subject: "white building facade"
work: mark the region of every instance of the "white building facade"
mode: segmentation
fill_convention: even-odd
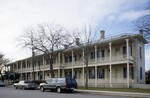
[[[89,72],[88,77],[88,85],[92,87],[128,87],[132,85],[133,84],[144,84],[145,82],[145,45],[147,42],[141,34],[123,34],[119,35],[106,38],[103,38],[103,39],[92,44],[87,48],[90,48],[89,57],[88,72]],[[83,49],[79,46],[75,46],[68,49],[63,52],[58,54],[58,56],[54,59],[53,70],[54,68],[55,77],[64,77],[69,75],[75,78],[76,79],[79,86],[85,86],[85,77],[86,73],[85,69],[85,65],[81,59],[84,55],[84,49]],[[24,59],[20,60],[19,60],[9,64],[11,66],[11,70],[12,70],[21,74],[20,80],[32,80],[33,73],[32,64],[32,57]],[[36,63],[34,68],[35,70],[35,79],[38,80],[45,80],[46,78],[50,78],[49,69],[50,69],[48,60],[47,60],[45,55],[38,55],[40,56],[36,56]]]

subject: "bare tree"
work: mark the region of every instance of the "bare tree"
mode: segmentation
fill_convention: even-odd
[[[82,60],[85,65],[86,65],[85,69],[86,73],[85,78],[86,78],[85,85],[86,89],[88,89],[88,83],[89,71],[88,67],[90,59],[91,53],[91,46],[96,40],[97,39],[96,34],[92,26],[91,25],[85,26],[82,31],[77,30],[76,37],[79,37],[75,39],[78,40],[77,42],[76,40],[76,44],[80,47],[81,47],[81,48],[84,52],[83,57],[82,55]],[[80,40],[80,43],[79,41]]]
[[[64,29],[64,28],[59,25],[51,24],[53,25],[39,25],[36,27],[32,29],[28,30],[26,30],[26,31],[22,37],[20,37],[20,39],[22,43],[21,43],[24,47],[28,47],[34,49],[35,52],[40,53],[44,53],[48,60],[49,60],[50,64],[49,67],[50,65],[50,71],[51,77],[54,77],[53,66],[53,62],[54,58],[55,58],[59,55],[57,54],[63,51],[69,47],[74,41],[71,41],[70,38],[71,37],[68,33],[68,31]]]
[[[4,56],[1,52],[0,55],[0,75],[3,81],[3,76],[2,71],[3,71],[5,66],[10,60],[4,57]]]
[[[140,18],[136,21],[136,26],[140,29],[144,31],[144,37],[149,40],[150,40],[150,14],[148,15],[146,15]]]

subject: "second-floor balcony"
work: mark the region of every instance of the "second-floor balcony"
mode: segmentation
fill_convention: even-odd
[[[114,55],[113,54],[112,59],[110,63],[110,58],[109,56],[101,57],[96,58],[98,59],[93,58],[88,60],[89,67],[90,66],[92,66],[96,64],[100,64],[103,65],[103,64],[105,65],[111,63],[116,63],[116,64],[118,63],[127,61],[127,55],[125,54],[121,54],[123,55]],[[61,63],[57,62],[53,63],[53,68],[54,70],[60,68],[58,67],[63,68],[70,68],[74,67],[73,68],[85,66],[84,62],[82,61],[84,60],[78,60],[74,61]],[[50,65],[45,63],[44,63],[41,65],[36,64],[36,66],[34,68],[35,71],[44,70],[48,70],[50,69]],[[33,69],[31,65],[30,66],[20,67],[21,68],[17,69],[16,66],[14,70],[16,70],[19,72],[32,71]],[[133,57],[131,56],[129,56],[129,60],[133,61]]]

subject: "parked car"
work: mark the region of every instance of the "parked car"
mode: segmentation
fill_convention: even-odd
[[[5,83],[1,80],[0,81],[0,87],[5,87]]]
[[[27,80],[24,80],[20,81],[18,83],[14,83],[14,87],[17,89],[20,88],[25,90],[26,89],[35,89],[39,86],[37,84],[32,81]]]
[[[77,83],[75,79],[71,78],[53,78],[46,80],[46,82],[45,83],[41,83],[40,85],[40,89],[42,92],[48,89],[52,91],[57,91],[59,93],[63,91],[66,91],[73,92],[76,87],[77,89]]]

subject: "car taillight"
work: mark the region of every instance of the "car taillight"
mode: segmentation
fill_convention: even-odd
[[[65,85],[66,89],[68,86],[66,83]]]

